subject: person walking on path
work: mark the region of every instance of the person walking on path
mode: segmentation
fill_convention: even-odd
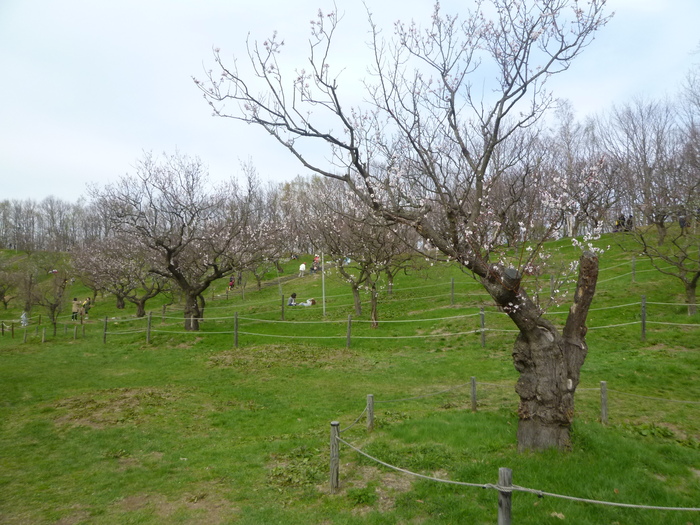
[[[304,277],[305,272],[306,270],[306,266],[304,262],[302,262],[299,267],[299,273],[298,277]]]

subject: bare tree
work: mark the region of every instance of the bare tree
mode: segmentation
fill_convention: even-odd
[[[91,192],[100,208],[105,210],[115,231],[136,240],[149,254],[150,272],[171,280],[182,293],[184,300],[185,330],[198,330],[204,304],[203,292],[216,280],[236,270],[245,268],[257,254],[251,247],[266,243],[265,230],[275,225],[261,223],[251,224],[251,201],[256,188],[254,181],[249,181],[248,187],[242,189],[232,182],[226,185],[210,190],[206,172],[201,161],[177,153],[160,160],[147,153],[136,165],[136,176],[125,176],[118,183],[102,189],[93,188]]]
[[[493,0],[479,4],[463,18],[443,14],[436,3],[428,28],[396,23],[393,40],[385,41],[370,18],[374,62],[364,90],[373,107],[355,110],[342,105],[339,79],[333,75],[329,57],[338,18],[334,13],[319,16],[313,25],[309,63],[287,84],[283,73],[282,40],[275,35],[260,45],[248,43],[251,71],[238,70],[239,62],[227,65],[216,51],[217,73],[210,73],[207,83],[197,82],[217,114],[261,126],[309,170],[346,183],[379,217],[411,226],[444,254],[470,269],[520,330],[512,355],[520,375],[516,388],[520,398],[518,441],[520,450],[570,446],[570,428],[574,411],[574,395],[587,349],[585,322],[597,279],[598,258],[588,250],[581,256],[579,281],[567,322],[561,333],[527,295],[524,269],[533,261],[534,254],[513,260],[498,243],[503,227],[496,216],[490,194],[504,167],[522,162],[517,149],[507,147],[521,130],[535,125],[553,100],[545,88],[545,79],[566,69],[607,19],[602,15],[605,0],[593,0],[585,4],[566,0],[535,0],[524,2]],[[567,187],[554,179],[541,189],[542,209],[551,216],[538,239],[530,238],[536,254],[543,240],[560,222]],[[307,157],[308,143],[325,145],[332,154],[333,163]],[[493,157],[503,152],[498,170]]]
[[[153,264],[152,256],[146,248],[135,239],[123,235],[111,237],[105,240],[91,243],[74,254],[74,266],[82,281],[90,283],[94,290],[102,290],[113,294],[117,299],[117,308],[124,308],[126,300],[137,307],[136,317],[146,316],[146,302],[168,289],[169,280],[160,275],[152,273],[150,269]]]

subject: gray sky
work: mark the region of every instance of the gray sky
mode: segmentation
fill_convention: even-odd
[[[295,160],[260,130],[231,120],[215,118],[190,77],[204,78],[203,70],[213,67],[212,48],[220,48],[223,57],[244,56],[246,36],[262,41],[275,29],[287,42],[285,53],[302,64],[310,22],[320,7],[328,11],[334,4],[325,0],[97,0],[0,0],[0,200],[29,198],[38,201],[50,195],[73,202],[86,193],[87,183],[107,184],[130,172],[143,151],[181,153],[202,158],[214,182],[241,174],[240,162],[250,160],[263,180],[286,181],[303,172]],[[572,67],[551,84],[557,97],[571,100],[580,117],[606,110],[637,95],[652,98],[674,96],[691,66],[700,62],[699,47],[700,0],[609,0],[609,9],[617,13]],[[340,12],[344,14],[336,63],[340,66],[361,57],[367,37],[366,15],[360,0],[335,0]],[[426,20],[431,12],[432,0],[366,0],[377,21],[390,34],[394,20]],[[469,0],[442,0],[443,11],[455,12],[453,5],[465,5]]]

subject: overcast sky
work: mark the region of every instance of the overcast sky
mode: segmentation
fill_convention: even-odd
[[[42,199],[50,195],[73,203],[86,194],[87,183],[106,184],[134,171],[133,166],[143,151],[181,153],[202,158],[214,182],[241,174],[240,162],[250,160],[262,178],[277,181],[289,180],[304,172],[290,155],[259,130],[231,120],[214,118],[191,78],[213,67],[212,48],[220,48],[223,57],[244,56],[246,36],[262,41],[275,29],[285,40],[290,58],[305,49],[310,22],[319,8],[332,9],[333,2],[322,0],[63,0],[0,0],[0,199]],[[552,83],[557,97],[571,100],[580,117],[606,110],[637,95],[652,98],[674,96],[690,68],[700,62],[699,45],[700,0],[609,0],[609,8],[615,16],[565,74]],[[366,14],[360,0],[335,0],[339,11],[344,14],[337,63],[361,56],[367,36]],[[378,23],[389,33],[394,20],[424,20],[431,14],[431,0],[366,0]],[[470,0],[442,0],[443,11],[455,12],[454,6],[469,5]],[[293,58],[302,64],[303,56]]]

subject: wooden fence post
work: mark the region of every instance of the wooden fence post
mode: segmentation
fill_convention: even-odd
[[[512,485],[512,470],[508,468],[499,468],[498,483],[499,487],[498,498],[498,525],[511,525],[512,492],[510,488]],[[499,490],[502,488],[507,490]]]
[[[553,299],[554,299],[555,295],[555,279],[554,275],[550,275],[550,298]]]
[[[330,487],[331,493],[336,493],[339,487],[339,444],[338,440],[339,434],[339,427],[340,423],[337,421],[331,421],[330,446]]]
[[[284,321],[285,319],[285,299],[284,295],[281,295],[281,320]]]
[[[77,338],[77,333],[78,325],[74,325],[73,335],[73,339],[76,340]]]
[[[352,314],[348,315],[347,329],[346,338],[346,348],[350,348],[351,344],[351,332]]]
[[[103,334],[103,344],[106,344],[107,337],[107,333],[108,317],[105,317],[104,321]]]
[[[15,339],[14,338],[14,323],[15,322],[11,323],[11,338]]]
[[[481,307],[480,310],[480,314],[481,336],[481,344],[482,348],[485,348],[486,339],[485,338],[485,312],[483,307]]]
[[[604,426],[608,424],[608,408],[607,389],[607,385],[606,381],[601,381],[600,384],[601,406],[601,422]]]
[[[632,256],[631,265],[631,276],[632,274],[631,281],[633,283],[635,283],[635,279],[636,275],[635,276],[636,270],[636,260],[635,256]]]
[[[452,277],[451,280],[451,304],[453,307],[454,303],[454,288],[455,284],[454,277]]]
[[[471,379],[471,408],[472,412],[477,412],[477,401],[476,380],[474,376],[472,376]]]
[[[45,343],[46,339],[46,327],[43,327],[42,332],[42,343]]]
[[[373,394],[368,394],[367,397],[367,429],[369,432],[373,431],[374,425],[374,403]]]
[[[238,318],[238,312],[234,312],[234,348],[238,348],[239,343],[238,334],[238,329],[239,325]]]
[[[641,298],[642,302],[641,303],[641,340],[644,342],[646,339],[646,297],[644,294]]]

